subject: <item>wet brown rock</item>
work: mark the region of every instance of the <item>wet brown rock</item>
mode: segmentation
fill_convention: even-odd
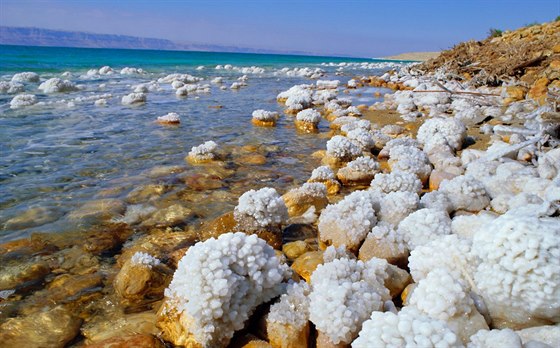
[[[310,328],[309,322],[302,327],[296,327],[292,325],[269,322],[267,326],[267,332],[270,344],[274,348],[307,348],[309,340]]]
[[[294,260],[296,259],[303,254],[308,251],[312,251],[311,250],[310,246],[304,241],[300,240],[298,241],[290,242],[283,245],[282,248],[283,253],[284,253],[289,260]]]
[[[328,204],[328,200],[326,195],[322,195],[314,192],[307,191],[301,188],[297,188],[287,192],[282,197],[288,209],[288,213],[290,217],[299,216],[303,215],[312,205],[317,212],[322,210]]]
[[[103,342],[111,341],[118,342],[123,337],[133,337],[138,335],[145,336],[144,338],[136,337],[139,343],[143,342],[147,343],[151,341],[146,337],[151,337],[158,334],[159,330],[156,326],[156,313],[149,311],[131,314],[113,313],[108,314],[109,318],[104,316],[95,317],[82,327],[82,333],[86,338],[86,343],[92,345],[107,344]],[[136,347],[133,345],[129,345],[125,347]]]
[[[310,281],[310,277],[317,267],[319,265],[323,263],[323,251],[311,251],[303,254],[296,259],[293,263],[291,267],[295,272],[309,283]]]
[[[182,166],[178,166],[174,165],[175,166],[158,166],[154,167],[146,172],[145,175],[150,178],[157,178],[179,173],[183,172],[186,168]]]
[[[126,211],[126,206],[122,200],[107,198],[87,202],[79,208],[68,214],[68,220],[77,221],[83,224],[97,223],[110,220],[112,218],[122,214]]]
[[[8,264],[3,264],[0,271],[0,290],[5,290],[14,289],[18,287],[25,286],[26,284],[40,282],[50,273],[50,266],[44,261],[35,259],[25,262],[11,262]]]
[[[86,232],[73,234],[72,239],[76,238],[78,240],[73,243],[66,245],[81,245],[83,250],[92,254],[97,255],[113,251],[121,246],[124,241],[133,233],[129,226],[123,223],[119,224],[112,224],[94,229]]]
[[[385,286],[390,292],[391,297],[393,298],[397,296],[403,292],[408,285],[412,282],[412,278],[410,274],[406,271],[396,266],[389,264],[386,269],[388,276],[385,281]]]
[[[170,206],[157,211],[148,219],[144,221],[141,225],[148,227],[153,226],[158,227],[175,226],[181,224],[185,222],[189,219],[195,215],[192,210],[179,204],[174,204]]]
[[[80,319],[72,315],[71,312],[60,306],[46,311],[41,311],[33,313],[27,316],[12,318],[0,325],[0,342],[3,347],[63,347],[74,338],[78,334],[81,323]]]
[[[528,97],[536,101],[541,105],[542,105],[546,102],[547,87],[550,82],[546,77],[542,77],[535,82],[531,88],[528,93]]]
[[[244,165],[264,165],[266,162],[266,158],[264,155],[258,154],[248,154],[250,155],[245,155],[238,158],[237,162]]]
[[[302,241],[311,239],[316,238],[317,234],[317,229],[313,225],[309,224],[296,223],[288,225],[282,232],[283,238],[283,242],[284,244],[295,241]]]
[[[297,130],[304,133],[314,133],[318,132],[318,126],[316,123],[308,122],[298,120],[294,120],[295,124]]]
[[[96,272],[99,266],[99,258],[90,253],[86,252],[81,248],[77,246],[73,246],[72,248],[64,249],[49,256],[46,260],[49,264],[53,273],[61,273],[84,274]]]
[[[276,121],[274,120],[270,120],[266,121],[260,120],[253,118],[251,121],[252,124],[256,126],[263,127],[272,127],[276,126]]]
[[[89,348],[127,348],[131,347],[138,348],[164,348],[165,346],[163,342],[155,337],[150,335],[138,334],[128,336],[120,337],[114,337],[95,343],[89,344],[84,347]]]
[[[51,209],[43,207],[31,207],[21,214],[8,220],[4,225],[4,230],[16,230],[39,226],[55,221],[61,217],[62,213],[56,209]]]
[[[226,213],[211,221],[205,223],[200,227],[199,232],[199,237],[201,241],[203,241],[213,237],[216,238],[222,234],[234,231],[237,224],[235,220],[233,211]]]
[[[165,340],[177,346],[183,346],[191,348],[203,348],[203,345],[197,341],[193,334],[186,329],[194,322],[194,319],[189,317],[184,311],[181,315],[177,311],[166,303],[164,303],[158,312],[157,317],[157,327],[161,329],[161,337]]]
[[[158,198],[168,190],[167,186],[158,184],[147,184],[149,185],[144,185],[136,188],[127,195],[126,201],[131,204],[135,204],[154,200]]]
[[[212,190],[217,189],[224,187],[224,183],[223,183],[221,178],[217,176],[209,174],[196,174],[188,176],[184,179],[186,185],[191,189],[198,191]]]

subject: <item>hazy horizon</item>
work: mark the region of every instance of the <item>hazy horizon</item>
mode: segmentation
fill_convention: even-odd
[[[178,43],[234,46],[277,51],[299,51],[319,55],[338,55],[364,57],[379,57],[417,51],[438,51],[449,48],[462,41],[485,38],[490,27],[505,30],[518,28],[531,23],[553,21],[560,13],[560,0],[516,1],[449,1],[431,0],[407,1],[398,0],[386,1],[348,0],[343,2],[330,0],[286,1],[269,0],[236,2],[232,1],[191,1],[163,0],[159,2],[123,0],[118,1],[100,0],[72,1],[64,0],[0,0],[0,26],[31,27],[68,31],[82,31],[99,34],[123,35],[171,40]]]

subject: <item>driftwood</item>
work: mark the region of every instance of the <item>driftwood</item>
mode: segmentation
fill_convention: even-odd
[[[529,60],[518,65],[508,70],[506,74],[510,75],[514,74],[519,70],[538,64],[547,58],[547,57],[543,55],[533,59]]]

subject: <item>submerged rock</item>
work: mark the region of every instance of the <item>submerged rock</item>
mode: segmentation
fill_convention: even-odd
[[[55,221],[62,216],[61,212],[55,209],[42,207],[33,207],[28,209],[21,214],[8,220],[4,225],[4,229],[9,230],[15,230],[39,226]]]

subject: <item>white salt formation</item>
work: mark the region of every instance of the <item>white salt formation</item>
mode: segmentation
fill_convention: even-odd
[[[277,112],[273,112],[260,109],[258,110],[253,111],[252,116],[255,119],[262,121],[273,121],[277,119],[279,115]]]
[[[179,124],[180,122],[180,117],[177,113],[171,112],[167,114],[166,115],[157,117],[157,121],[158,123],[167,124]]]
[[[283,200],[273,188],[263,188],[257,191],[253,190],[249,190],[239,197],[239,201],[234,210],[234,217],[239,229],[248,232],[254,232],[269,229],[277,229],[288,220],[288,213],[287,208]]]
[[[452,208],[454,210],[480,211],[488,206],[490,202],[488,195],[482,182],[469,175],[461,175],[449,180],[445,180],[440,184],[439,191],[445,193],[451,202]]]
[[[418,246],[424,245],[433,240],[439,236],[451,234],[451,220],[445,211],[430,209],[421,209],[407,216],[398,226],[398,231],[404,238],[410,250],[414,250]]]
[[[142,265],[151,269],[154,266],[158,266],[161,262],[160,260],[147,253],[141,252],[137,252],[131,256],[130,262],[134,265]]]
[[[358,128],[347,132],[346,137],[359,147],[363,151],[368,151],[372,150],[375,146],[375,140],[370,132],[360,128]],[[351,124],[355,124],[355,120],[349,123]]]
[[[326,145],[327,147],[327,154],[340,161],[344,162],[348,162],[360,156],[362,153],[361,149],[350,140],[344,136],[336,135],[329,140]]]
[[[379,220],[386,222],[395,226],[398,226],[400,222],[412,213],[417,210],[419,202],[418,194],[407,191],[399,191],[395,192],[390,192],[382,197],[380,204],[380,208],[377,215]],[[374,193],[377,191],[369,191]]]
[[[200,145],[192,147],[190,152],[189,152],[187,157],[191,162],[196,163],[201,163],[211,161],[218,158],[217,152],[218,148],[218,144],[213,141],[207,141]]]
[[[121,101],[123,105],[141,104],[146,102],[147,98],[146,94],[142,93],[130,93],[129,95],[123,96]]]
[[[417,137],[418,141],[424,146],[424,149],[428,149],[437,145],[446,145],[455,150],[461,149],[464,140],[466,136],[466,127],[461,121],[451,118],[433,118],[425,121],[418,130]]]
[[[298,121],[303,122],[309,123],[315,125],[317,125],[321,119],[321,114],[317,111],[313,109],[306,109],[297,113],[296,118]]]
[[[38,82],[40,81],[40,77],[37,73],[33,72],[21,72],[23,73],[18,73],[13,76],[11,80],[11,82],[20,82],[24,83],[33,82]]]
[[[488,348],[492,347],[499,348],[521,348],[523,347],[521,339],[513,330],[509,329],[504,329],[502,330],[496,329],[492,330],[480,330],[475,334],[470,337],[470,342],[467,344],[467,348]],[[529,345],[524,346],[529,348]],[[541,346],[534,346],[536,348]]]
[[[370,189],[386,193],[402,191],[412,192],[417,194],[421,193],[422,187],[422,183],[416,174],[398,171],[393,171],[388,174],[380,173],[376,174],[370,185]]]
[[[12,82],[0,81],[0,94],[13,94],[20,93],[24,91],[24,85],[20,83],[14,82]]]
[[[337,174],[338,179],[345,185],[350,184],[369,184],[374,177],[375,174],[379,172],[379,163],[369,157],[362,156],[350,162],[344,167],[339,170]]]
[[[169,287],[165,292],[165,303],[160,311],[159,324],[163,331],[164,337],[176,345],[185,345],[193,339],[199,345],[205,347],[226,346],[236,331],[242,329],[246,321],[258,305],[268,301],[282,293],[284,283],[290,276],[289,267],[280,263],[273,249],[263,240],[254,235],[248,236],[240,232],[223,234],[217,239],[212,238],[191,247],[180,261]]]
[[[39,85],[38,89],[42,90],[45,93],[59,93],[77,91],[78,89],[75,84],[68,80],[63,80],[59,78],[52,78],[47,80]]]
[[[35,95],[29,94],[19,94],[21,95],[16,95],[10,102],[10,108],[12,109],[16,109],[24,107],[33,105],[37,103],[37,99]]]

